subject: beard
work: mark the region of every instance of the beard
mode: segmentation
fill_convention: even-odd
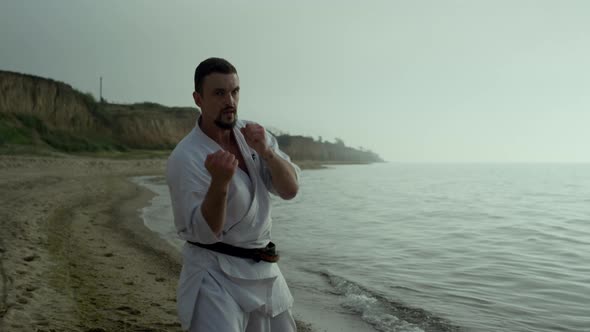
[[[214,121],[214,122],[218,128],[226,130],[229,130],[234,128],[236,124],[237,120],[237,112],[233,113],[233,120],[227,121],[223,121],[224,114],[222,111],[218,116]]]

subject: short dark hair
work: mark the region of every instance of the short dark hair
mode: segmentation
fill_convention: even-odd
[[[237,74],[236,68],[228,61],[224,59],[212,57],[207,59],[203,61],[197,66],[195,70],[194,79],[195,91],[202,94],[202,90],[204,79],[209,75],[213,73],[230,74]]]

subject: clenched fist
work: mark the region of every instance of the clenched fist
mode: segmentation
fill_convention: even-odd
[[[230,182],[237,168],[238,161],[234,155],[226,151],[222,150],[218,150],[217,152],[208,155],[205,161],[205,167],[211,175],[213,181],[221,183],[226,184]]]
[[[248,145],[254,149],[258,154],[262,156],[266,154],[268,149],[266,141],[266,134],[265,130],[261,125],[255,124],[247,124],[245,127],[241,128],[241,132],[245,138]]]

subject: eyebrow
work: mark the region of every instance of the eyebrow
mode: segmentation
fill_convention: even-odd
[[[213,88],[213,93],[220,92],[226,93],[224,92],[227,91],[223,88],[215,88],[214,90]],[[240,87],[238,86],[234,88],[230,91],[240,91]]]

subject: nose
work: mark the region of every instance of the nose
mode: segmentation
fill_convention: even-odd
[[[235,108],[236,104],[236,100],[235,96],[234,96],[230,93],[228,93],[226,98],[226,102],[227,106],[230,106]]]

